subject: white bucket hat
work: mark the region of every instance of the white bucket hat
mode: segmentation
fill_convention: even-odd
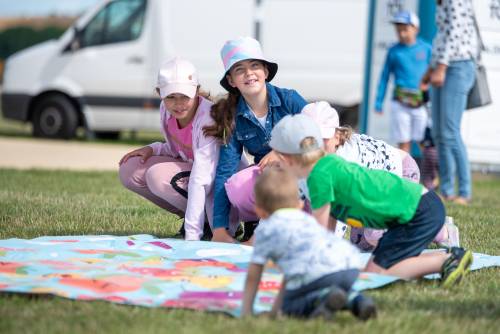
[[[264,57],[260,43],[252,37],[240,37],[236,39],[227,41],[222,48],[220,53],[225,71],[223,78],[220,80],[220,84],[229,92],[234,92],[238,89],[233,87],[228,83],[226,76],[233,65],[240,61],[252,59],[261,60],[266,64],[269,74],[266,81],[270,82],[276,74],[279,66],[275,63],[269,61]]]

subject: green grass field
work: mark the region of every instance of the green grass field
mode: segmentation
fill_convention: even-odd
[[[441,289],[437,281],[422,281],[396,284],[368,292],[378,304],[378,318],[364,323],[359,322],[349,314],[338,314],[334,322],[325,322],[321,320],[303,321],[284,318],[276,320],[261,318],[239,320],[220,314],[126,306],[103,302],[74,301],[56,297],[0,294],[0,333],[170,333],[254,333],[429,333],[497,333],[500,325],[500,268],[472,272],[460,286],[450,291]],[[13,238],[31,238],[47,235],[113,234],[117,235],[150,234],[160,237],[171,237],[181,224],[179,220],[122,188],[115,172],[20,171],[0,169],[0,239]],[[468,208],[447,204],[448,215],[452,215],[460,229],[462,244],[476,252],[500,255],[500,178],[476,176],[474,180],[474,201]]]

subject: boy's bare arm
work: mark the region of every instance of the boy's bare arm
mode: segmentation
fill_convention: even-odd
[[[283,305],[283,300],[286,282],[284,278],[282,280],[279,292],[275,300],[272,308],[270,314],[271,317],[276,317],[281,309],[282,303]]]
[[[253,315],[253,305],[255,297],[257,293],[264,266],[258,264],[250,263],[246,279],[244,290],[242,310],[241,317]]]
[[[328,229],[332,231],[335,231],[336,229],[337,221],[334,217],[330,216],[329,218],[328,225]]]
[[[318,222],[321,225],[328,229],[329,228],[330,216],[330,207],[331,207],[330,203],[328,203],[318,209],[314,210],[313,211],[312,213],[314,217]]]

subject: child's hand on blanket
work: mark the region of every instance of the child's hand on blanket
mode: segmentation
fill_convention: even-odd
[[[220,228],[217,228],[213,230],[213,234],[212,241],[216,242],[235,243],[236,241],[228,232],[224,227]]]

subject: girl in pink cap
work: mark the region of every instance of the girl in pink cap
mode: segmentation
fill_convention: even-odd
[[[120,179],[124,186],[166,210],[184,218],[185,240],[200,240],[204,232],[205,216],[211,224],[212,219],[213,197],[212,188],[219,151],[218,139],[204,134],[203,128],[214,123],[209,113],[213,103],[208,98],[208,94],[201,92],[196,70],[193,64],[185,59],[175,58],[162,65],[159,72],[156,90],[161,98],[160,111],[161,129],[165,142],[156,142],[128,153],[120,160]],[[211,238],[209,228],[205,233],[210,234],[204,237]]]
[[[296,91],[276,87],[269,83],[277,73],[278,65],[264,58],[259,41],[249,37],[241,37],[225,43],[221,51],[221,56],[225,71],[220,83],[228,92],[227,97],[220,100],[213,106],[211,114],[215,121],[214,125],[205,128],[206,134],[219,138],[222,142],[215,180],[214,189],[214,241],[234,242],[233,236],[240,221],[258,221],[254,209],[253,185],[256,177],[263,167],[276,163],[279,159],[268,145],[272,128],[286,115],[299,113],[307,103]],[[255,165],[237,172],[244,149],[254,157]],[[235,208],[230,220],[231,205]]]

